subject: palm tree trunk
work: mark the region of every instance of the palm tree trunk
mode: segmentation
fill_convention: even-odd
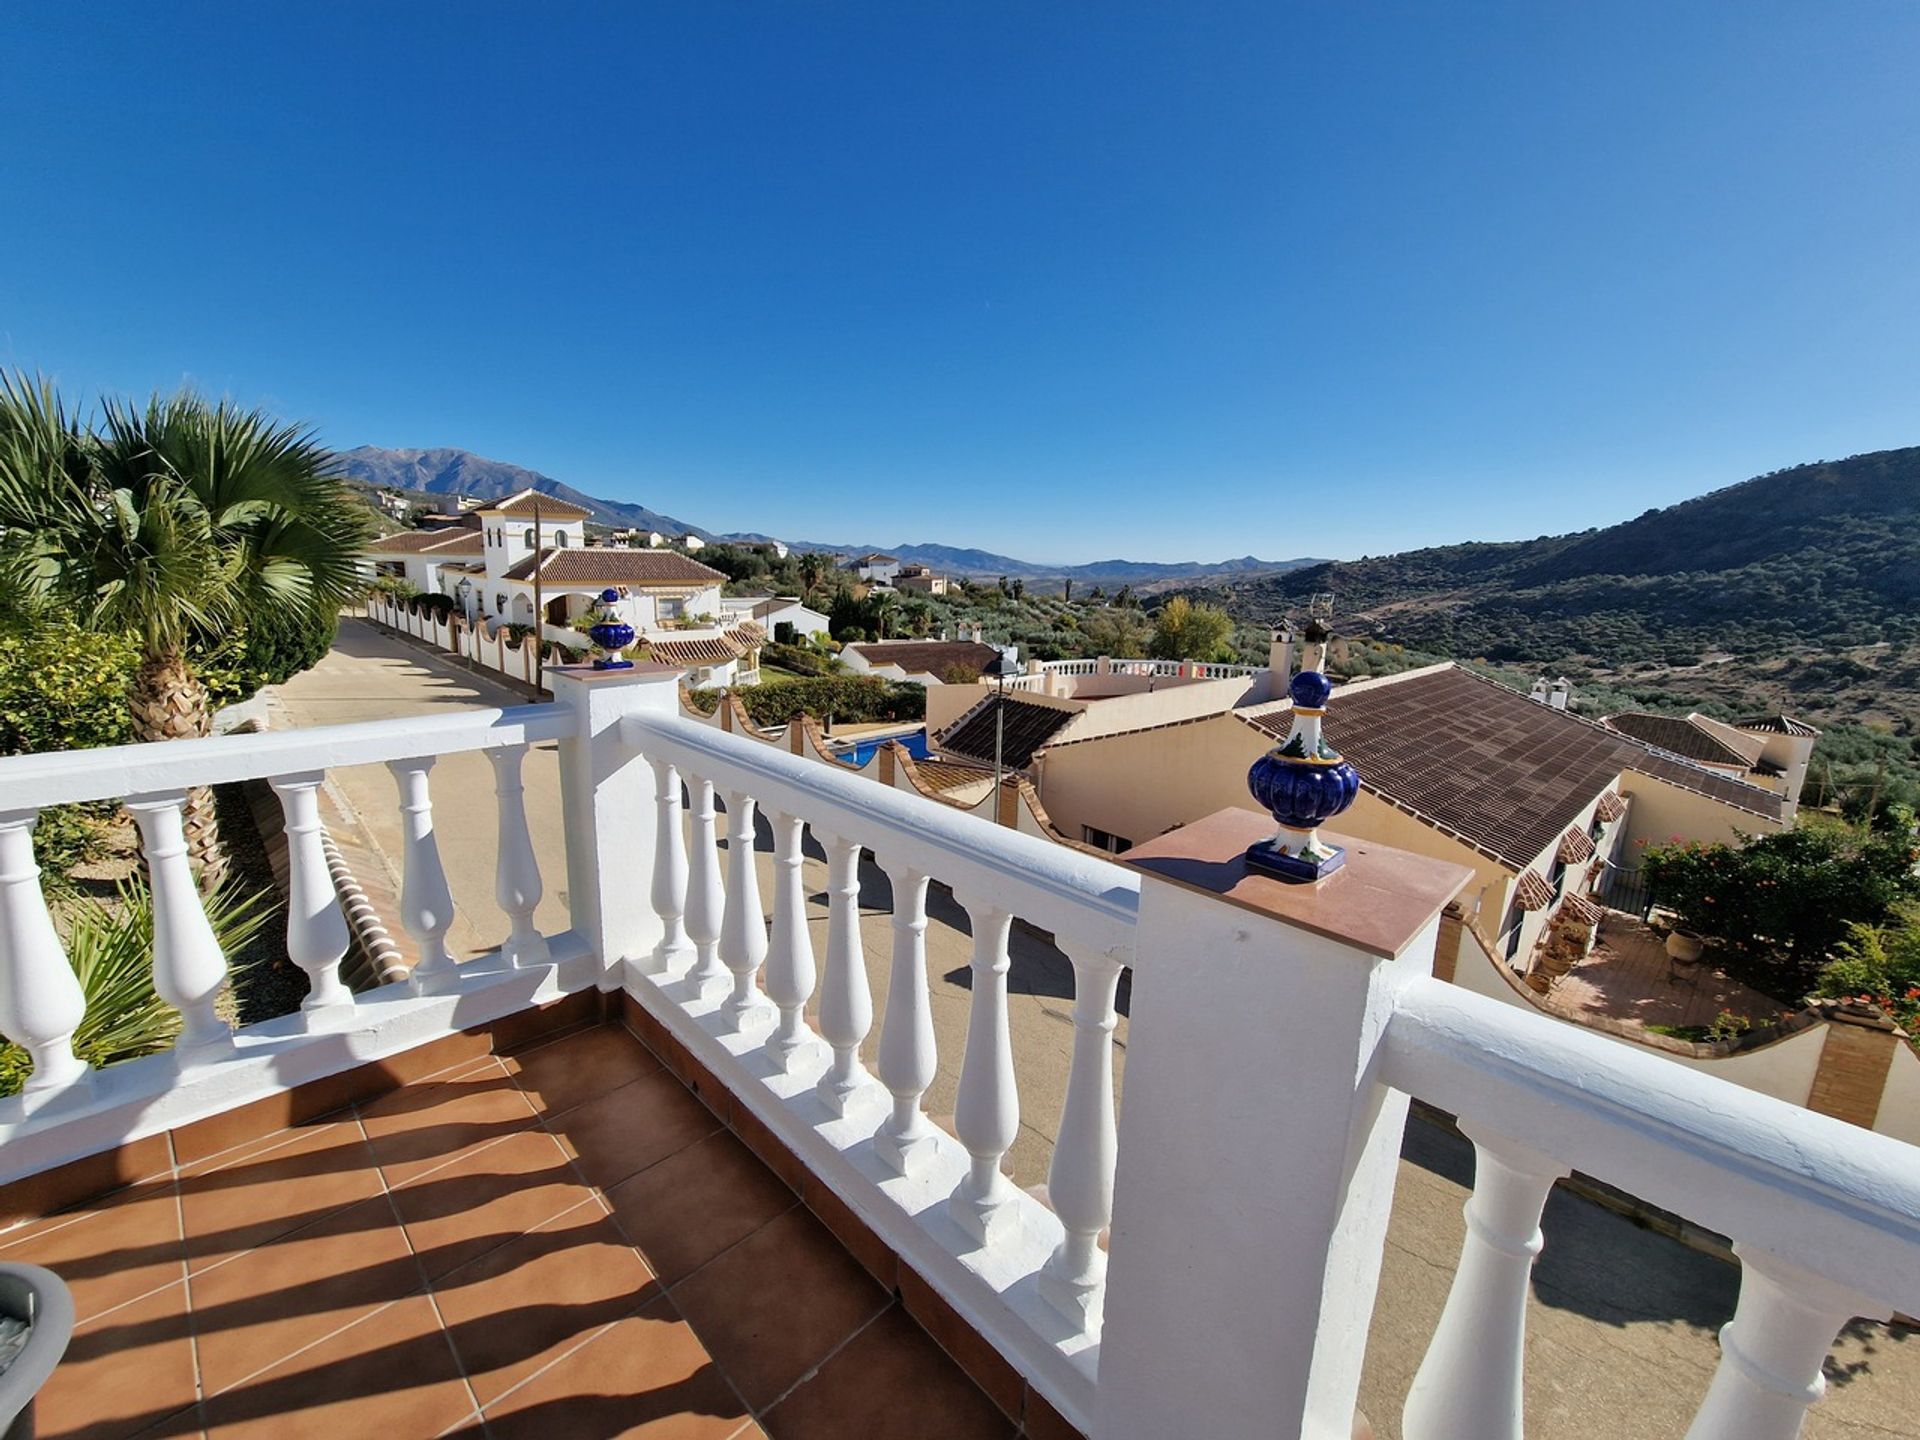
[[[129,698],[134,739],[144,742],[203,737],[211,733],[211,707],[207,692],[180,652],[144,656],[130,685]],[[187,789],[182,817],[191,861],[197,872],[201,890],[208,894],[218,887],[227,874],[227,859],[221,843],[212,793],[206,786]]]

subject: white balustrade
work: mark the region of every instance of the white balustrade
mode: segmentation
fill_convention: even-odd
[[[1790,1262],[1737,1243],[1734,1247],[1743,1267],[1740,1293],[1733,1319],[1720,1332],[1722,1357],[1704,1402],[1687,1434],[1687,1440],[1798,1440],[1807,1410],[1825,1394],[1824,1362],[1840,1330],[1859,1315],[1878,1321],[1890,1318],[1889,1307]]]
[[[651,974],[664,975],[682,963],[693,950],[684,923],[689,872],[682,818],[681,779],[673,765],[657,760],[652,763],[655,777],[656,838],[651,903],[662,924],[662,937],[647,958],[646,967]]]
[[[1553,1182],[1571,1172],[1569,1167],[1467,1120],[1460,1126],[1475,1148],[1474,1188],[1465,1207],[1466,1234],[1460,1259],[1434,1338],[1415,1377],[1405,1407],[1402,1430],[1405,1440],[1443,1440],[1468,1435],[1494,1440],[1522,1440],[1526,1308],[1532,1267],[1543,1245],[1539,1222]]]
[[[722,1010],[736,1030],[744,1029],[750,1021],[768,1009],[754,980],[767,954],[768,937],[761,903],[755,857],[754,819],[756,803],[752,797],[736,790],[726,796],[728,872],[719,954],[732,979],[732,988]]]
[[[826,974],[820,1002],[820,1030],[833,1049],[833,1062],[818,1084],[818,1093],[831,1112],[845,1116],[854,1097],[869,1086],[869,1079],[859,1057],[859,1048],[872,1026],[872,1004],[859,925],[860,866],[861,844],[832,835],[823,837],[829,864],[829,921]]]
[[[898,1175],[918,1174],[931,1157],[939,1132],[924,1112],[922,1097],[937,1073],[937,1055],[926,969],[927,876],[897,862],[886,866],[892,893],[892,946],[886,1007],[878,1053],[879,1077],[893,1097],[892,1111],[874,1136],[875,1153]]]
[[[0,1033],[27,1051],[33,1067],[23,1086],[26,1107],[34,1108],[84,1082],[91,1072],[73,1051],[73,1035],[85,1017],[86,1000],[46,906],[32,840],[37,810],[0,811]]]
[[[317,793],[325,778],[321,771],[275,776],[270,782],[282,805],[289,864],[287,949],[290,960],[307,974],[310,988],[301,1005],[309,1027],[322,1026],[351,1007],[352,995],[340,976],[340,964],[352,939],[328,862]]]
[[[139,830],[148,871],[153,912],[153,977],[155,992],[181,1015],[182,1028],[175,1051],[180,1064],[193,1064],[231,1048],[231,1028],[216,1014],[216,1002],[227,981],[228,965],[201,900],[191,868],[183,822],[184,792],[130,797],[125,803]]]
[[[950,1210],[959,1226],[977,1242],[990,1245],[1011,1217],[1014,1188],[1000,1167],[1018,1136],[1019,1110],[1007,1006],[1008,946],[1011,915],[977,898],[963,901],[972,928],[971,995],[969,1022],[954,1116],[957,1136],[971,1157],[970,1167],[951,1197]]]
[[[1075,978],[1074,1041],[1066,1095],[1049,1171],[1048,1198],[1066,1233],[1040,1276],[1040,1292],[1056,1310],[1086,1331],[1098,1332],[1106,1263],[1098,1240],[1111,1219],[1117,1140],[1114,1101],[1113,1034],[1117,1024],[1116,995],[1123,966],[1118,959],[1067,941],[1061,943],[1072,963]]]
[[[401,902],[402,922],[419,953],[410,979],[417,992],[433,992],[448,986],[456,977],[457,964],[445,940],[455,912],[434,832],[428,776],[436,757],[426,756],[389,761],[389,768],[399,787],[403,826],[403,880]]]
[[[765,955],[765,992],[778,1009],[778,1022],[765,1042],[767,1051],[782,1070],[791,1070],[797,1058],[814,1045],[814,1037],[804,1021],[804,1007],[813,994],[816,972],[807,918],[803,841],[806,826],[799,816],[774,811],[769,817],[774,840],[774,890],[771,935]]]
[[[691,802],[691,833],[689,845],[689,871],[684,926],[695,951],[695,963],[689,977],[697,993],[704,993],[728,982],[730,977],[718,954],[724,911],[721,862],[717,844],[715,792],[712,782],[691,774],[687,778]]]
[[[529,747],[519,744],[495,747],[485,752],[494,770],[498,814],[496,876],[496,900],[510,920],[510,933],[501,946],[501,955],[518,969],[547,964],[551,957],[550,945],[535,923],[535,913],[543,895],[543,884],[526,814],[522,766]]]

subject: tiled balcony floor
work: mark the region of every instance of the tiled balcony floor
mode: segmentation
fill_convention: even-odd
[[[516,1056],[473,1058],[358,1107],[224,1151],[76,1210],[0,1235],[0,1259],[49,1264],[73,1287],[80,1322],[67,1357],[39,1400],[42,1438],[171,1435],[570,1437],[1011,1437],[1020,1431],[781,1180],[622,1026],[590,1026]]]

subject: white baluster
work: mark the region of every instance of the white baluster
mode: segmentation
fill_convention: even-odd
[[[874,1137],[875,1152],[896,1174],[916,1174],[933,1151],[938,1133],[922,1109],[922,1096],[937,1074],[937,1056],[927,980],[925,939],[928,877],[902,865],[886,867],[892,890],[892,955],[885,1014],[878,1054],[879,1075],[893,1098],[893,1109]]]
[[[1734,1317],[1720,1332],[1722,1356],[1704,1402],[1687,1434],[1687,1440],[1797,1440],[1808,1409],[1826,1394],[1823,1364],[1840,1330],[1858,1315],[1883,1322],[1891,1312],[1870,1298],[1770,1254],[1737,1244],[1733,1247],[1742,1264],[1741,1287]]]
[[[1523,1430],[1525,1320],[1531,1269],[1543,1246],[1539,1220],[1553,1183],[1570,1172],[1568,1166],[1469,1121],[1459,1127],[1475,1146],[1474,1188],[1465,1207],[1466,1233],[1459,1263],[1436,1332],[1413,1382],[1403,1413],[1402,1431],[1407,1440],[1442,1440],[1467,1435],[1493,1440],[1520,1440]]]
[[[33,1069],[24,1083],[23,1104],[31,1110],[90,1078],[89,1067],[74,1054],[71,1038],[85,1016],[85,998],[45,904],[32,839],[37,810],[0,811],[0,1033],[29,1052]]]
[[[722,929],[724,905],[720,858],[716,838],[715,792],[711,781],[688,775],[692,814],[688,885],[684,924],[697,956],[690,977],[697,992],[703,994],[729,980],[728,971],[719,959],[718,944]]]
[[[737,1031],[745,1028],[749,1019],[766,1008],[755,984],[755,976],[765,958],[768,946],[767,932],[760,899],[754,848],[754,800],[741,792],[730,792],[726,798],[728,841],[728,878],[719,954],[732,978],[732,989],[722,1009]]]
[[[445,941],[453,916],[453,903],[434,835],[428,775],[436,757],[428,756],[387,762],[399,787],[404,824],[403,881],[401,903],[403,925],[417,946],[418,958],[410,978],[416,993],[443,989],[456,979],[456,962]]]
[[[687,902],[688,864],[682,820],[681,781],[677,770],[670,764],[657,759],[652,762],[656,783],[656,837],[651,896],[652,906],[662,922],[662,936],[643,965],[648,974],[665,975],[693,953],[683,922]]]
[[[829,835],[823,838],[829,861],[829,922],[826,972],[820,1003],[820,1031],[833,1048],[833,1063],[818,1083],[818,1093],[832,1112],[845,1117],[851,1099],[870,1084],[859,1057],[859,1047],[872,1026],[872,1004],[859,925],[860,843]]]
[[[1011,1203],[1016,1192],[999,1165],[1018,1136],[1019,1112],[1007,1010],[1008,940],[1012,916],[985,903],[963,900],[972,929],[971,1005],[954,1117],[958,1137],[971,1156],[971,1167],[951,1196],[950,1211],[963,1230],[982,1244],[989,1244],[1012,1216]]]
[[[276,776],[269,781],[282,803],[289,860],[289,905],[287,945],[289,959],[309,976],[309,991],[301,1006],[309,1029],[350,1012],[352,994],[339,975],[339,966],[352,938],[328,862],[318,803],[318,789],[324,780],[322,771]]]
[[[766,1049],[783,1071],[792,1069],[796,1057],[812,1045],[813,1037],[804,1020],[804,1008],[814,989],[817,974],[807,921],[803,847],[804,825],[800,817],[779,812],[769,812],[775,846],[772,930],[766,954],[765,989],[780,1013],[777,1025],[766,1041]]]
[[[1122,962],[1104,953],[1061,941],[1073,965],[1075,979],[1074,1044],[1060,1128],[1049,1169],[1048,1198],[1066,1233],[1039,1276],[1040,1293],[1055,1309],[1091,1334],[1099,1331],[1106,1258],[1097,1241],[1110,1221],[1117,1147],[1113,1076],[1113,1033],[1118,1022],[1115,1005]]]
[[[175,1051],[182,1065],[211,1057],[232,1048],[231,1028],[216,1014],[216,1001],[227,980],[228,964],[207,917],[190,867],[182,816],[184,792],[129,797],[125,803],[140,832],[149,875],[153,912],[153,979],[156,993],[179,1012],[183,1026]]]
[[[493,766],[498,807],[498,832],[495,899],[510,920],[510,934],[501,947],[501,955],[516,968],[542,966],[550,960],[550,944],[537,928],[534,916],[543,894],[543,885],[526,815],[522,766],[529,747],[525,743],[492,748],[485,752]]]

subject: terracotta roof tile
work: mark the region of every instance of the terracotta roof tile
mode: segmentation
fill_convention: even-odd
[[[1076,711],[1031,703],[1013,695],[992,694],[934,737],[942,751],[989,764],[993,763],[997,743],[1003,764],[1014,769],[1026,768],[1035,752],[1077,715]]]
[[[561,547],[542,551],[541,580],[564,584],[695,587],[700,588],[724,581],[724,574],[677,552],[664,550],[625,550]],[[506,577],[514,580],[531,580],[533,571],[533,557],[529,556],[507,570]]]
[[[1736,722],[1736,729],[1782,734],[1803,738],[1816,738],[1822,733],[1812,726],[1784,715],[1775,715],[1747,719]]]
[[[1610,823],[1619,819],[1626,813],[1627,807],[1625,800],[1615,791],[1609,790],[1602,794],[1596,807],[1596,814],[1604,821]]]
[[[1604,718],[1603,723],[1618,732],[1684,758],[1710,765],[1747,768],[1755,757],[1742,753],[1689,718],[1640,712],[1626,712]]]
[[[1556,858],[1567,864],[1579,864],[1593,857],[1596,852],[1590,837],[1583,831],[1577,828],[1569,828],[1564,834],[1556,851]]]
[[[1528,869],[1521,874],[1515,889],[1515,903],[1523,910],[1530,911],[1543,909],[1553,902],[1554,893],[1550,884],[1534,870]]]
[[[476,507],[474,513],[483,513],[532,516],[536,494],[542,519],[579,519],[590,518],[593,512],[552,495],[548,495],[529,488],[507,497]]]
[[[856,644],[848,646],[874,667],[897,665],[907,674],[927,673],[938,677],[950,667],[963,666],[979,672],[999,654],[994,647],[969,641],[902,641]]]
[[[481,555],[485,549],[481,530],[460,526],[444,526],[434,528],[405,531],[376,540],[367,547],[369,553],[384,555],[415,554],[456,555]]]
[[[1597,925],[1602,918],[1600,909],[1584,897],[1576,894],[1569,894],[1560,907],[1558,914],[1584,924]]]

